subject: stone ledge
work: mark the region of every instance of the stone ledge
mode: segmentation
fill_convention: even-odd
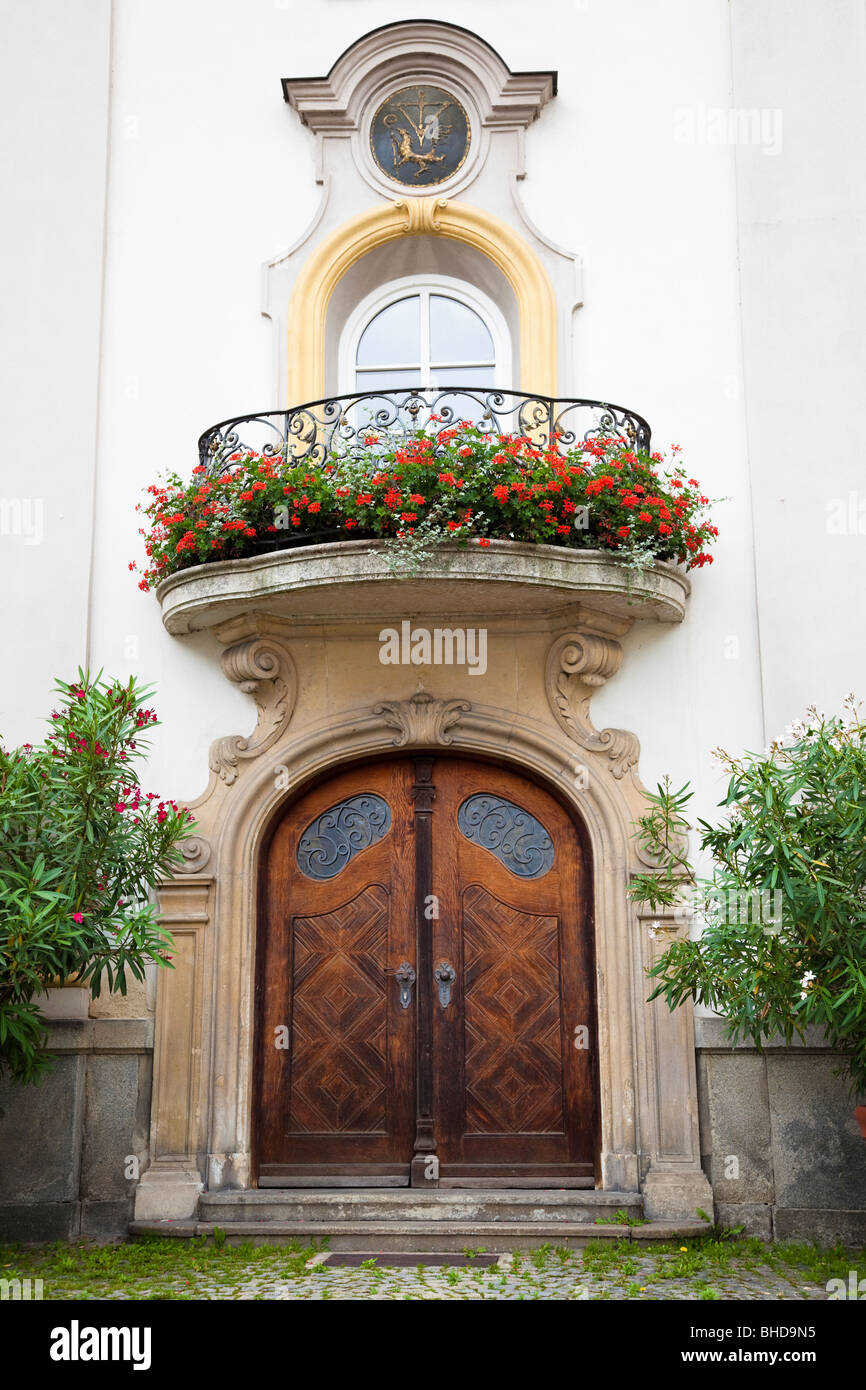
[[[89,1018],[82,1020],[50,1020],[47,1046],[49,1051],[60,1055],[80,1053],[151,1053],[154,1045],[154,1025],[152,1019]]]
[[[367,1221],[353,1222],[243,1221],[214,1223],[192,1219],[171,1220],[133,1220],[128,1228],[131,1237],[212,1238],[217,1230],[224,1233],[227,1243],[280,1244],[299,1239],[309,1241],[329,1237],[330,1249],[411,1250],[462,1250],[482,1239],[486,1250],[496,1253],[517,1249],[532,1249],[553,1241],[579,1249],[589,1241],[642,1243],[701,1237],[709,1232],[705,1221],[655,1222],[640,1227],[582,1222],[516,1221]]]
[[[725,1020],[720,1018],[704,1018],[696,1017],[694,1021],[696,1051],[751,1053],[756,1054],[817,1051],[838,1056],[826,1040],[822,1030],[813,1024],[807,1028],[804,1041],[795,1037],[789,1046],[781,1036],[771,1038],[759,1049],[749,1039],[733,1044],[727,1036]]]
[[[335,622],[352,625],[364,618],[418,618],[447,614],[452,625],[464,615],[554,617],[573,612],[578,602],[628,623],[640,619],[671,623],[682,622],[691,585],[683,567],[659,561],[641,575],[631,575],[611,552],[496,540],[487,547],[443,545],[425,563],[422,576],[400,579],[391,572],[381,540],[322,544],[192,567],[165,578],[157,588],[165,628],[175,636],[210,628],[256,609],[298,624]]]

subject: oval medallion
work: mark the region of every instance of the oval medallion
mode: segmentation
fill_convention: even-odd
[[[459,828],[466,838],[495,855],[505,867],[517,877],[528,879],[538,878],[549,872],[554,860],[554,847],[549,835],[541,823],[527,811],[501,797],[490,794],[476,794],[464,801],[459,808],[457,818]]]
[[[383,798],[375,794],[364,794],[349,798],[328,809],[306,827],[300,838],[297,851],[297,863],[302,873],[313,880],[328,880],[337,876],[357,854],[383,838],[390,829],[392,821],[390,808]]]

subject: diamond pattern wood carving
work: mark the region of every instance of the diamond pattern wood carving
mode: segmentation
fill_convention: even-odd
[[[262,861],[257,962],[256,1180],[260,1185],[309,1187],[495,1184],[592,1185],[596,1176],[597,1125],[591,864],[584,833],[553,795],[518,771],[449,753],[417,753],[358,764],[315,783],[277,817]],[[337,874],[305,872],[303,855],[330,816],[360,799],[386,807],[392,831],[359,844]],[[504,858],[491,851],[489,836],[461,833],[460,809],[479,806],[484,815],[514,814],[490,832],[544,828],[544,872],[522,875]]]
[[[292,1052],[292,1095],[289,1130],[306,1132],[385,1132],[387,1030],[386,975],[389,899],[383,886],[375,884],[364,889],[352,902],[320,916],[294,920]]]
[[[463,914],[465,1014],[466,1133],[557,1133],[563,1130],[563,1107],[560,996],[559,919],[538,916],[508,906],[478,884],[470,885],[463,894]]]

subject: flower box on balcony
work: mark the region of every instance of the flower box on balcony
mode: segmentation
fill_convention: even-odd
[[[216,625],[253,608],[304,621],[429,614],[557,616],[582,601],[615,617],[680,621],[689,587],[685,571],[712,561],[708,551],[716,534],[696,479],[686,479],[679,460],[666,469],[662,455],[650,452],[650,426],[634,412],[592,401],[556,401],[520,393],[453,387],[441,390],[367,393],[224,422],[201,436],[198,463],[188,484],[175,475],[149,489],[147,549],[149,560],[139,587],[157,589],[167,629],[178,634]]]
[[[317,545],[188,568],[167,577],[157,588],[164,624],[174,636],[209,628],[254,609],[307,623],[317,620],[352,623],[362,619],[448,614],[454,617],[483,613],[489,616],[526,615],[554,617],[582,603],[626,620],[645,619],[671,623],[682,621],[691,585],[682,566],[661,562],[632,574],[612,552],[494,540],[485,548],[448,544],[438,547],[415,578],[398,577],[391,571],[386,542],[366,540]]]

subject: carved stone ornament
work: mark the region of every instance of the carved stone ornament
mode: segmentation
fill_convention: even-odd
[[[268,635],[248,637],[228,647],[221,656],[221,663],[226,677],[254,696],[258,710],[258,722],[251,736],[229,735],[218,740],[211,746],[210,767],[229,786],[236,781],[240,761],[257,757],[274,743],[291,719],[296,697],[297,683],[294,665],[288,652],[279,641]]]
[[[558,723],[569,738],[588,751],[606,753],[613,776],[619,779],[639,760],[639,743],[637,737],[628,731],[612,728],[597,730],[591,721],[589,707],[593,691],[618,671],[622,658],[622,647],[614,638],[586,632],[572,632],[560,636],[553,644],[548,655],[545,677],[546,690],[551,709]]]
[[[395,204],[396,208],[404,217],[403,228],[407,235],[437,234],[442,230],[439,214],[448,208],[448,198],[440,198],[420,199],[415,197],[398,199]]]
[[[211,855],[211,846],[207,840],[199,836],[190,836],[182,841],[179,846],[184,863],[178,867],[178,873],[196,873],[202,871],[210,861]]]
[[[469,702],[458,700],[445,701],[437,699],[425,691],[419,691],[406,701],[383,703],[375,706],[373,713],[382,718],[387,726],[396,730],[396,735],[392,741],[395,746],[442,744],[448,745],[453,741],[448,731],[458,724],[463,714],[472,708]]]

